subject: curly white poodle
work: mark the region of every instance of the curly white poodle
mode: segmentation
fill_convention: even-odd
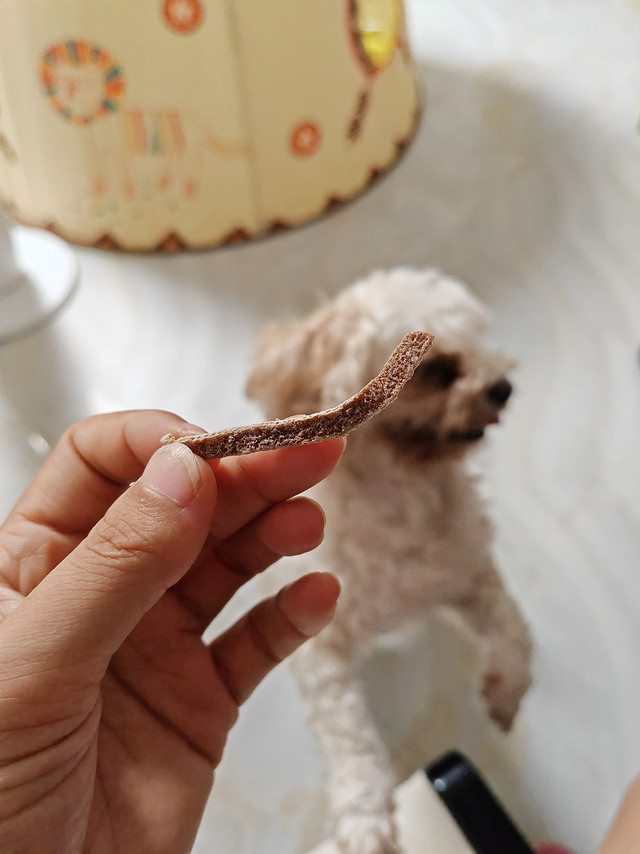
[[[395,781],[353,666],[370,652],[376,636],[420,619],[427,609],[447,607],[475,637],[482,657],[481,690],[489,716],[504,730],[509,729],[530,681],[531,642],[525,622],[497,572],[492,555],[492,527],[466,459],[490,424],[496,423],[513,389],[507,375],[512,366],[506,356],[483,349],[482,338],[490,319],[487,311],[465,286],[437,271],[402,269],[376,273],[348,288],[307,318],[266,328],[257,348],[247,393],[261,403],[269,419],[316,411],[338,404],[371,380],[404,334],[417,329],[433,332],[436,342],[394,404],[349,437],[346,453],[335,473],[315,490],[328,518],[323,546],[300,561],[301,569],[326,569],[338,574],[344,588],[333,623],[293,658],[310,725],[318,738],[326,763],[330,804],[337,842],[344,854],[397,854],[392,794]]]

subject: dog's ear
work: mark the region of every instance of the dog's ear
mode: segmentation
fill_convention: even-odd
[[[309,361],[308,357],[309,341],[302,323],[274,324],[264,329],[252,356],[252,367],[246,387],[247,396],[260,404],[268,418],[277,418],[309,411],[313,411],[313,402],[318,393],[315,383],[309,373]]]
[[[340,310],[330,303],[311,316],[298,322],[268,326],[262,335],[254,352],[252,370],[247,383],[247,395],[261,404],[268,418],[279,418],[294,414],[309,413],[338,404],[356,392],[371,378],[369,365],[371,345],[375,338],[372,324],[356,312]]]

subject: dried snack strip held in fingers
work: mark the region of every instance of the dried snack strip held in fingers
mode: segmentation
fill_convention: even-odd
[[[378,413],[395,400],[403,386],[412,376],[417,366],[433,342],[433,335],[420,331],[407,334],[393,352],[380,373],[355,395],[336,407],[312,414],[301,415],[205,434],[177,437],[170,434],[162,438],[163,445],[178,442],[186,445],[195,453],[205,459],[213,459],[324,441],[343,436],[360,426]]]

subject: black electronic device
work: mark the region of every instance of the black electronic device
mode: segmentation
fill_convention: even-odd
[[[533,850],[477,770],[467,758],[457,751],[451,751],[426,768],[425,772],[431,784],[444,803],[452,817],[476,854],[534,854]]]

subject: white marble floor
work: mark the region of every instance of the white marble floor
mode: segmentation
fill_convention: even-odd
[[[305,311],[374,266],[437,265],[468,282],[494,312],[493,342],[518,357],[517,392],[509,414],[479,458],[496,517],[500,565],[532,626],[536,644],[535,681],[514,734],[504,739],[487,726],[465,680],[471,653],[447,628],[433,623],[418,637],[394,639],[369,669],[372,704],[389,735],[401,777],[454,744],[476,760],[532,840],[556,838],[584,854],[594,853],[625,784],[640,767],[640,458],[636,451],[640,429],[640,137],[640,4],[635,0],[407,0],[413,46],[426,92],[426,115],[417,138],[398,168],[357,202],[301,230],[242,248],[164,258],[113,255],[81,249],[82,284],[75,300],[49,329],[0,349],[0,515],[4,514],[38,466],[42,452],[72,420],[90,412],[133,407],[163,406],[211,429],[257,417],[242,393],[247,357],[258,327],[269,318]],[[195,850],[199,854],[301,854],[318,843],[324,832],[323,768],[302,717],[293,681],[284,667],[257,691],[232,736]],[[244,607],[256,593],[248,590],[224,618]],[[421,851],[450,854],[427,837]]]

